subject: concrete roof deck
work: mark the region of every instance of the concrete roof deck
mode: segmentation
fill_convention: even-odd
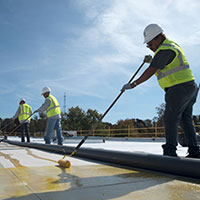
[[[0,168],[1,182],[0,199],[19,200],[52,200],[62,199],[77,200],[106,200],[110,199],[127,200],[133,199],[142,200],[170,199],[171,200],[196,200],[200,199],[200,181],[197,180],[148,171],[122,167],[118,165],[109,165],[105,163],[73,158],[67,158],[72,164],[71,168],[65,169],[59,167],[57,161],[63,156],[55,154],[19,146],[12,145],[5,143],[0,143]],[[90,145],[93,145],[91,141]]]

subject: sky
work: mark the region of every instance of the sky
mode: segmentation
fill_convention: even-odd
[[[41,91],[44,86],[51,87],[52,93],[58,100],[62,111],[64,111],[64,96],[66,92],[66,112],[69,108],[78,106],[84,110],[95,109],[102,115],[119,94],[122,87],[132,76],[140,66],[145,55],[154,55],[143,43],[143,30],[150,23],[159,23],[167,37],[180,45],[184,51],[198,85],[200,81],[199,59],[200,51],[200,0],[100,0],[7,0],[0,0],[0,118],[12,118],[18,107],[20,98],[25,98],[27,103],[32,107],[33,111],[39,108],[44,101]],[[103,119],[104,122],[116,123],[118,120],[135,118],[144,119],[152,119],[157,116],[156,110],[164,101],[164,91],[159,87],[156,77],[150,79],[132,90],[125,91],[112,108]],[[194,115],[200,115],[200,100],[199,95],[194,108]],[[136,77],[137,79],[149,65],[145,64]]]

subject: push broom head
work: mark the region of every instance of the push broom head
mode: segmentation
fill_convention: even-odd
[[[59,166],[63,168],[70,168],[71,166],[71,162],[69,161],[64,159],[60,159],[58,162]]]

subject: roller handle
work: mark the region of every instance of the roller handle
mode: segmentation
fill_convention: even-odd
[[[92,127],[87,135],[85,136],[84,137],[81,141],[75,148],[71,154],[68,156],[70,157],[74,155],[78,150],[81,146],[86,140],[91,133],[95,130],[98,125],[109,111],[114,105],[120,97],[124,92],[124,90],[120,92],[120,93],[112,103],[109,107],[100,118],[94,126],[92,126]],[[132,81],[140,70],[145,63],[145,60],[144,60],[138,69],[135,73],[131,78],[128,83],[131,83]]]
[[[23,125],[21,124],[23,124],[31,117],[36,113],[36,111],[32,113],[29,117],[25,119],[23,123],[21,123],[15,128],[10,132],[12,133],[16,130],[21,126]]]

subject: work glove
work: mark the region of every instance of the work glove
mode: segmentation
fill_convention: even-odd
[[[152,61],[152,56],[150,55],[146,55],[144,59],[144,62],[147,63],[151,63]]]
[[[129,89],[132,89],[132,87],[130,83],[125,84],[122,88],[121,91],[121,92]]]

